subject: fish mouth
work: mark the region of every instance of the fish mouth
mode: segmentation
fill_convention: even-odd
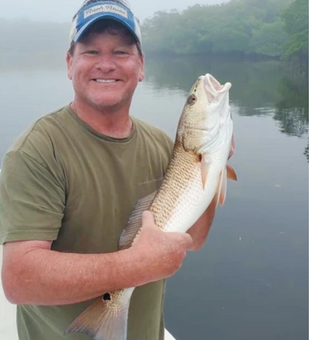
[[[219,96],[220,94],[227,93],[231,87],[231,83],[228,82],[223,85],[221,85],[219,81],[215,79],[212,75],[207,73],[205,76],[198,77],[203,81],[204,89],[205,91],[209,101],[210,102],[215,98]]]

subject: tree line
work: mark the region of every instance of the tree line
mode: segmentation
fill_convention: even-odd
[[[154,54],[181,56],[187,55],[214,56],[262,56],[297,61],[302,67],[307,68],[309,53],[309,35],[308,0],[231,0],[230,2],[219,5],[194,5],[183,11],[157,12],[153,16],[142,23],[143,49],[147,56]],[[0,70],[10,65],[20,65],[31,66],[35,64],[42,67],[63,64],[64,56],[69,44],[68,37],[71,23],[34,22],[27,20],[5,20],[0,18],[0,50],[1,54],[0,63]]]
[[[305,59],[308,55],[308,0],[260,0],[231,0],[230,2],[217,5],[195,5],[181,12],[175,10],[168,12],[156,12],[153,17],[144,21],[142,29],[144,50],[149,54],[195,55],[205,53],[217,55],[224,55],[282,57],[289,59],[297,57]]]

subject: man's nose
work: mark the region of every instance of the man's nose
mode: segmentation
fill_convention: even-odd
[[[103,55],[105,56],[101,56],[97,62],[96,67],[96,68],[101,70],[102,72],[107,73],[112,71],[116,69],[116,61],[114,56],[112,55]]]

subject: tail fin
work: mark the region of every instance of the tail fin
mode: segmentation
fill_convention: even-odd
[[[65,332],[65,335],[74,332],[80,332],[92,337],[96,340],[127,340],[127,326],[128,314],[130,302],[130,298],[134,289],[135,288],[129,288],[122,291],[115,292],[111,294],[109,293],[97,298],[96,300],[71,323]],[[118,294],[126,295],[120,299],[114,297]]]

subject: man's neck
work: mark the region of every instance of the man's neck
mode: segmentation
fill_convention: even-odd
[[[85,122],[88,125],[98,132],[107,136],[115,138],[125,138],[129,137],[132,131],[133,125],[132,121],[129,116],[129,110],[112,110],[100,111],[100,110],[72,102],[71,107],[75,112],[79,118]]]

